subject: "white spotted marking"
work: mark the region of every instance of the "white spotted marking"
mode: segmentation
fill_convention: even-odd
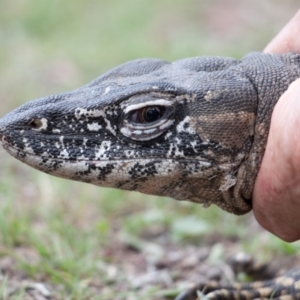
[[[101,125],[96,122],[92,122],[94,123],[89,123],[87,126],[89,131],[97,131],[101,129],[102,127]]]
[[[176,137],[175,141],[176,139],[176,145],[181,145],[182,144],[182,140],[180,138]]]
[[[64,147],[64,136],[60,136],[59,139],[59,140],[63,147]]]
[[[88,110],[84,108],[76,108],[75,111],[75,117],[76,119],[80,119],[82,116],[89,117],[98,117],[100,116],[105,117],[105,114],[103,110],[99,110],[95,109]]]
[[[29,140],[27,138],[23,138],[24,147],[23,151],[26,153],[29,153],[34,154],[34,150],[33,149],[30,145]]]
[[[83,146],[87,147],[86,146],[86,144],[88,140],[89,139],[85,138],[83,140]],[[83,150],[82,149],[82,151],[83,151]]]
[[[126,127],[122,127],[121,130],[120,130],[123,135],[127,136],[127,137],[131,135],[131,131],[127,128]]]
[[[190,123],[190,117],[188,116],[186,116],[177,126],[176,128],[177,132],[186,132],[191,134],[195,134],[195,130],[191,127],[189,121]],[[189,125],[185,127],[186,124],[187,124]]]
[[[165,136],[165,140],[169,139],[172,135],[172,132],[168,132]]]
[[[127,159],[132,158],[133,158],[133,151],[129,150],[125,150],[124,152],[124,156],[125,155]]]
[[[110,151],[108,151],[111,147],[111,142],[109,141],[103,141],[100,145],[96,152],[95,153],[95,159],[97,160],[106,159],[110,156],[106,154]]]
[[[197,153],[198,153],[198,152],[195,147],[197,146],[197,141],[195,140],[196,141],[191,141],[190,143],[193,148],[194,152]]]
[[[104,95],[109,93],[111,89],[110,87],[107,87],[104,92]]]
[[[35,130],[43,130],[47,129],[48,125],[48,120],[45,118],[41,118],[40,120],[42,125],[43,126],[41,126],[37,129]]]
[[[116,135],[116,133],[114,129],[112,128],[111,123],[108,119],[104,118],[104,120],[106,123],[106,129],[110,131],[113,135]]]
[[[69,154],[67,150],[65,149],[60,152],[60,157],[66,159],[70,158],[69,157]]]
[[[181,150],[179,150],[177,145],[175,145],[175,156],[178,157],[183,157],[184,159],[185,156],[183,150],[179,151]]]

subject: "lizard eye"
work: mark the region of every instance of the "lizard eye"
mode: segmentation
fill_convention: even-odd
[[[160,106],[148,106],[150,107],[145,107],[141,109],[133,111],[130,113],[129,118],[132,122],[141,124],[146,123],[150,123],[154,122],[158,120],[163,116],[165,109],[164,107]]]
[[[148,97],[140,97],[133,99],[136,101],[131,101],[124,110],[124,112],[120,126],[120,130],[123,135],[136,141],[145,141],[153,139],[161,135],[167,131],[174,122],[173,116],[175,109],[175,102],[170,100]]]

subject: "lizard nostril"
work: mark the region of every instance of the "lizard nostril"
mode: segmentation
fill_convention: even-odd
[[[29,126],[34,129],[40,129],[42,126],[42,121],[39,119],[32,119],[34,120],[30,121]]]
[[[29,125],[32,129],[36,130],[45,129],[47,128],[47,119],[42,118],[40,119],[34,119],[30,121]]]

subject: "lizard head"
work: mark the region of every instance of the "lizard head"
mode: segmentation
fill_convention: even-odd
[[[232,81],[250,92],[254,92],[246,79],[230,79],[220,76],[219,72],[208,72],[196,69],[197,65],[186,60],[171,64],[162,60],[150,59],[143,59],[124,64],[103,75],[89,84],[73,91],[31,101],[11,112],[0,120],[0,136],[3,146],[12,156],[37,169],[56,176],[103,186],[139,191],[145,193],[172,197],[176,199],[187,200],[209,204],[214,203],[226,210],[236,213],[247,211],[250,207],[248,202],[242,208],[232,206],[233,191],[239,167],[251,145],[250,138],[253,127],[255,106],[249,102],[241,108],[230,104],[237,96],[234,90],[227,91],[228,81]],[[230,135],[240,126],[240,134]],[[231,61],[222,61],[224,67]],[[227,197],[230,204],[223,200]]]

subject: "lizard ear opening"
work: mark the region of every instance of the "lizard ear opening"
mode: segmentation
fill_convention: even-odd
[[[143,101],[131,103],[124,109],[124,113],[120,125],[120,132],[125,136],[133,140],[138,141],[147,141],[155,138],[161,135],[168,130],[175,120],[173,118],[174,112],[175,110],[174,105],[174,101],[167,100],[163,99],[148,98],[144,98]]]

